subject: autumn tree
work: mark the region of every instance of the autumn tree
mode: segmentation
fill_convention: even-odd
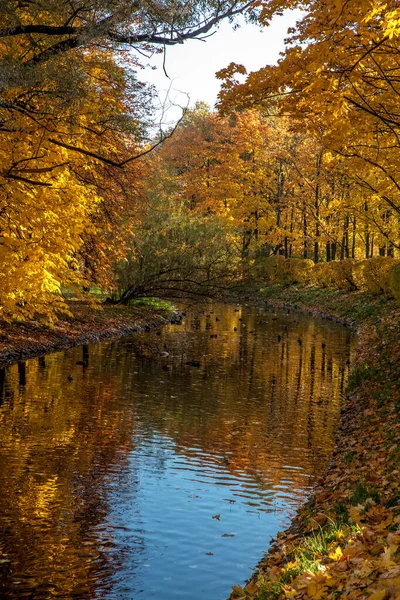
[[[140,52],[182,42],[186,39],[203,36],[222,19],[251,8],[242,2],[166,3],[162,6],[121,0],[80,0],[64,3],[53,0],[33,0],[29,2],[5,0],[0,7],[0,151],[1,161],[0,184],[0,250],[2,263],[0,303],[3,318],[23,318],[42,313],[50,318],[62,307],[61,284],[78,289],[89,286],[91,281],[110,283],[112,263],[123,254],[137,216],[143,170],[137,163],[151,148],[147,127],[151,113],[151,91],[137,80]]]
[[[322,3],[317,1],[288,3],[304,10],[301,18],[288,37],[286,49],[278,65],[265,67],[257,72],[249,74],[245,83],[239,83],[236,74],[246,72],[242,66],[232,64],[218,74],[223,80],[220,106],[225,110],[230,107],[237,109],[254,107],[290,116],[294,131],[303,131],[315,137],[333,158],[342,157],[341,170],[348,180],[358,188],[358,202],[351,205],[358,218],[379,230],[380,243],[387,246],[386,253],[399,246],[400,187],[397,175],[399,150],[398,88],[399,66],[399,36],[400,10],[397,2],[364,1],[355,2],[327,0]],[[265,3],[260,22],[266,23],[275,11],[282,9],[282,2]]]

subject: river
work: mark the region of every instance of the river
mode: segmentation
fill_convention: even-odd
[[[190,309],[181,324],[173,324],[161,330],[55,353],[0,370],[0,598],[15,599],[199,600],[222,600],[228,596],[232,585],[245,582],[278,530],[285,527],[330,460],[351,358],[355,345],[354,335],[343,326],[292,312],[273,313],[262,308],[212,305]]]

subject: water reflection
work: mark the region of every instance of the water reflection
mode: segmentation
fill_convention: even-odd
[[[217,600],[228,596],[230,585],[248,577],[268,543],[325,468],[330,455],[353,345],[352,337],[345,328],[290,314],[276,315],[260,310],[216,306],[204,311],[192,310],[181,324],[171,325],[161,332],[145,333],[118,341],[86,346],[21,363],[0,371],[0,483],[2,502],[0,521],[0,596],[10,598],[115,598],[202,599],[206,595]]]

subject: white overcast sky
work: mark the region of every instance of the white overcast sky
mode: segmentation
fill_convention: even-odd
[[[165,65],[169,80],[165,75],[162,68],[163,60],[162,55],[154,55],[148,62],[150,66],[139,73],[139,78],[154,84],[161,98],[165,97],[166,90],[170,87],[169,98],[179,105],[187,106],[188,96],[192,107],[198,101],[204,101],[212,107],[216,101],[221,82],[215,78],[215,72],[233,62],[244,65],[248,72],[257,70],[263,66],[276,63],[283,48],[288,28],[294,25],[301,12],[286,10],[282,16],[275,17],[269,26],[260,30],[259,26],[243,23],[239,29],[234,30],[228,22],[223,22],[217,31],[204,42],[197,40],[190,40],[181,45],[167,47]],[[173,108],[168,111],[167,120],[172,121],[179,117],[181,111]]]

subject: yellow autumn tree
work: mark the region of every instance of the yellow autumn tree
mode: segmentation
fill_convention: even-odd
[[[239,83],[235,74],[245,72],[242,66],[232,64],[218,74],[223,80],[220,105],[221,109],[257,107],[261,110],[274,108],[279,114],[290,115],[293,128],[307,133],[319,140],[325,150],[335,160],[341,156],[340,168],[346,178],[359,189],[358,202],[351,205],[361,220],[367,222],[379,231],[380,245],[388,251],[399,246],[400,189],[397,175],[399,144],[398,94],[397,83],[399,75],[399,2],[328,0],[322,3],[317,1],[288,3],[304,10],[301,18],[288,37],[285,51],[277,66],[265,66],[257,72],[249,74],[245,83]],[[274,12],[281,9],[283,2],[264,2],[261,22],[266,23]]]
[[[109,288],[113,283],[111,265],[125,252],[138,216],[143,168],[135,162],[150,149],[146,129],[151,111],[151,93],[137,80],[140,52],[154,46],[163,47],[204,35],[223,18],[230,17],[248,8],[246,2],[196,2],[183,6],[175,2],[167,2],[162,6],[137,4],[127,0],[82,0],[78,5],[50,0],[32,0],[28,2],[5,0],[0,7],[0,225],[1,317],[8,319],[42,316],[52,320],[57,309],[66,308],[60,291],[62,286],[79,289],[95,282]]]

